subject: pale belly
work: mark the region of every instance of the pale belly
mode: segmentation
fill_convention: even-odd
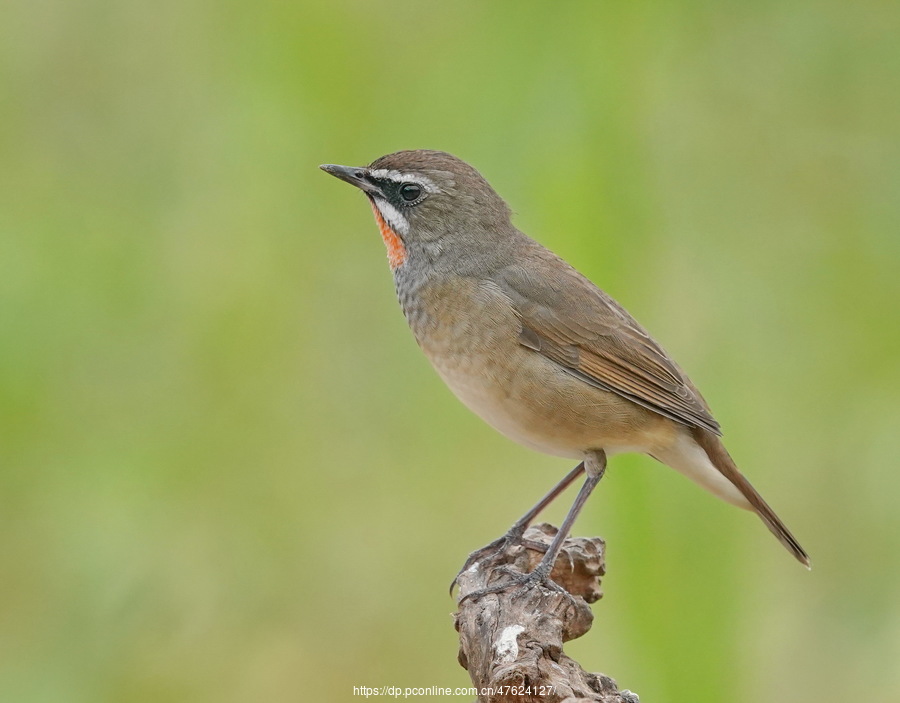
[[[588,449],[603,449],[608,456],[629,452],[648,454],[677,470],[724,500],[743,508],[751,507],[745,497],[710,462],[707,456],[682,426],[613,394],[592,387],[560,370],[546,367],[544,358],[529,358],[530,351],[522,350],[523,356],[516,354],[524,368],[499,387],[491,377],[465,369],[466,364],[436,366],[438,372],[457,397],[469,408],[501,433],[524,446],[547,454],[580,460]],[[545,372],[543,385],[528,380],[532,362]]]
[[[580,459],[588,449],[603,449],[610,455],[626,452],[652,453],[674,440],[673,423],[614,394],[595,388],[568,374],[553,362],[521,346],[499,360],[473,357],[431,359],[438,373],[455,395],[471,410],[502,434],[526,447],[551,455]]]

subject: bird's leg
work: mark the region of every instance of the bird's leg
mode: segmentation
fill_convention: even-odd
[[[523,534],[537,516],[585,470],[585,462],[582,462],[571,471],[549,492],[534,505],[531,509],[512,525],[506,534],[470,554],[463,566],[454,578],[450,587],[451,594],[461,574],[476,563],[495,559],[505,552],[506,548],[514,544],[521,543]],[[534,543],[529,545],[541,550],[545,549],[544,544]]]
[[[586,479],[561,526],[538,565],[531,573],[519,576],[506,583],[493,586],[466,594],[459,602],[460,603],[467,599],[476,599],[488,594],[500,592],[514,586],[529,588],[538,584],[557,590],[565,592],[561,587],[550,579],[552,568],[577,517],[591,493],[601,479],[606,470],[606,453],[602,450],[593,450],[585,454],[585,461],[578,467],[586,469]],[[578,475],[570,475],[572,480]]]

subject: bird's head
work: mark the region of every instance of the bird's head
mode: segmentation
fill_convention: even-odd
[[[410,248],[435,252],[447,249],[459,250],[460,246],[486,244],[483,240],[493,238],[510,226],[510,209],[477,170],[461,160],[445,152],[428,150],[408,150],[388,154],[363,167],[351,167],[327,164],[320,167],[326,172],[359,188],[369,199],[386,245],[391,266],[395,269],[404,264]]]

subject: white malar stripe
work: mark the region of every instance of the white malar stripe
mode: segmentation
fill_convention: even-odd
[[[385,179],[400,183],[412,182],[422,186],[428,193],[433,193],[438,191],[437,187],[430,179],[418,174],[404,173],[396,170],[382,169],[376,169],[368,171],[370,176],[377,179]]]
[[[409,230],[409,224],[405,217],[391,204],[383,198],[377,196],[373,198],[376,206],[387,224],[396,232],[402,236],[407,234]]]

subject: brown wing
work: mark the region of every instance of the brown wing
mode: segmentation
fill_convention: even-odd
[[[598,388],[610,391],[689,427],[699,427],[721,435],[721,430],[705,402],[687,378],[662,349],[620,305],[570,266],[547,250],[537,247],[528,252],[532,263],[540,267],[553,266],[554,279],[534,273],[537,267],[513,266],[500,270],[495,280],[509,297],[522,323],[520,343],[550,358],[571,374]]]

